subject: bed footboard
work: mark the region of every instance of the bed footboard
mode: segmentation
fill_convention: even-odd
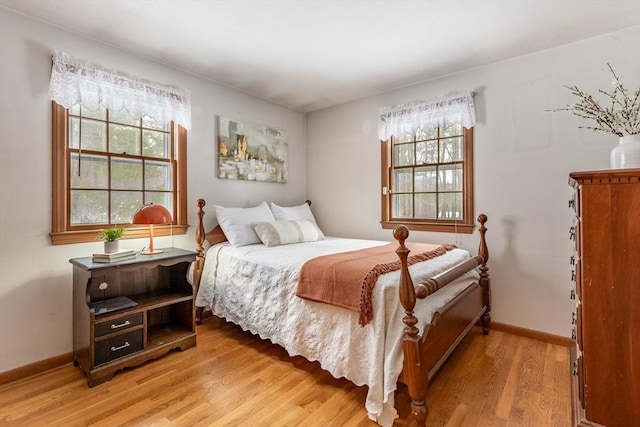
[[[457,345],[480,319],[484,335],[488,334],[490,322],[490,283],[487,264],[489,256],[485,238],[487,216],[482,214],[478,217],[480,237],[478,255],[414,287],[407,265],[408,250],[404,244],[410,233],[405,226],[399,226],[394,229],[394,237],[399,243],[399,247],[396,251],[401,261],[400,300],[405,312],[403,320],[405,325],[403,339],[404,362],[400,381],[406,384],[411,398],[411,408],[419,426],[425,426],[428,413],[426,402],[428,382]],[[426,327],[422,337],[416,325],[418,320],[413,313],[417,299],[425,298],[453,281],[467,272],[479,268],[480,274],[479,280],[435,314],[430,325]]]

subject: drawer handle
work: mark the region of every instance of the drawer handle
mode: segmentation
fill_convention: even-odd
[[[575,257],[573,254],[570,258],[570,265],[575,265]]]
[[[572,289],[570,293],[570,298],[571,300],[575,300],[576,296],[575,290]]]
[[[126,348],[130,346],[129,342],[127,340],[122,346],[116,347],[112,346],[111,349],[112,352],[120,350]]]
[[[113,324],[111,325],[111,329],[117,329],[123,327],[129,326],[132,323],[128,320],[123,323],[119,324]]]
[[[576,274],[575,270],[572,270],[571,273],[571,281],[575,281],[576,279]]]
[[[574,311],[572,314],[572,325],[575,325],[577,321],[576,317],[576,313]]]
[[[575,240],[575,228],[576,227],[572,226],[569,231],[569,239],[571,240]]]
[[[575,199],[570,199],[568,204],[569,208],[573,208],[575,205]]]
[[[577,335],[575,327],[572,330],[572,339],[575,340],[577,339]]]
[[[576,359],[573,363],[572,369],[572,373],[574,376],[578,375],[578,369],[579,369],[578,365],[578,361]]]

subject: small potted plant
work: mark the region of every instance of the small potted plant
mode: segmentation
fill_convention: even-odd
[[[118,239],[122,237],[124,233],[124,228],[120,227],[110,227],[100,231],[98,234],[98,239],[104,240],[104,253],[111,253],[119,251],[119,243]]]

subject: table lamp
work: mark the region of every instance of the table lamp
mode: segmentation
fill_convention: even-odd
[[[141,251],[140,254],[146,255],[150,255],[162,253],[162,250],[154,250],[153,241],[153,230],[154,224],[171,224],[172,220],[170,212],[163,206],[150,203],[141,207],[134,213],[132,221],[133,224],[144,224],[150,226],[150,241],[148,250]]]

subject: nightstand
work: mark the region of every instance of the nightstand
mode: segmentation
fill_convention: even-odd
[[[135,258],[109,263],[94,263],[91,257],[70,259],[73,266],[73,342],[74,364],[82,369],[88,377],[88,383],[91,387],[111,379],[117,370],[139,365],[149,360],[157,358],[174,349],[186,350],[196,345],[194,313],[194,293],[192,285],[187,281],[187,273],[190,263],[196,259],[196,252],[175,248],[166,248],[163,253],[152,255],[137,254]]]

